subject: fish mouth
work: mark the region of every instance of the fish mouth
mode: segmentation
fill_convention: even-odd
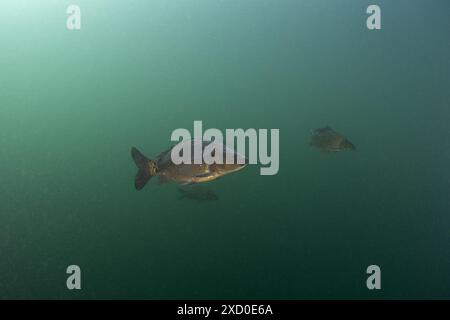
[[[244,163],[242,164],[238,164],[240,167],[240,169],[247,167],[250,163],[248,158],[246,157],[244,157]]]
[[[235,167],[230,169],[226,170],[226,174],[231,173],[233,173],[239,171],[248,166],[248,163],[243,163],[245,164],[236,164]]]
[[[235,172],[240,170],[248,166],[248,163],[244,163],[246,164],[238,164],[238,165],[235,169],[231,169],[233,170],[229,172]]]

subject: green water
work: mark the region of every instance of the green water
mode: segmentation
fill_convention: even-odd
[[[167,0],[94,1],[4,0],[0,1],[0,298],[82,298],[207,299],[450,298],[450,127],[450,29],[448,1],[375,1],[382,9],[382,30],[370,31],[366,28],[366,8],[373,1]],[[151,158],[172,144],[169,136],[175,128],[193,129],[193,120],[202,120],[205,128],[280,128],[280,172],[274,176],[260,176],[257,164],[208,185],[221,199],[203,202],[180,200],[176,184],[158,186],[154,180],[142,191],[133,190],[135,168],[128,152],[135,145]],[[327,155],[308,146],[310,130],[327,125],[345,134],[357,146],[357,151]],[[78,31],[66,30],[67,6],[74,3],[82,8],[82,28]],[[66,268],[73,263],[82,269],[82,291],[66,289]],[[366,268],[373,263],[381,267],[382,290],[368,291]]]

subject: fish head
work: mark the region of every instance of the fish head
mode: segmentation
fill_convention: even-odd
[[[354,150],[356,149],[355,145],[348,140],[349,139],[345,139],[343,140],[342,141],[340,147],[341,150]]]
[[[249,159],[237,153],[233,152],[233,162],[227,163],[227,161],[222,161],[224,162],[220,164],[218,163],[213,164],[211,169],[215,172],[220,176],[241,170],[249,164]]]
[[[214,167],[214,171],[220,175],[222,175],[238,171],[242,169],[248,165],[246,164],[229,164],[223,163],[225,164],[215,164]]]

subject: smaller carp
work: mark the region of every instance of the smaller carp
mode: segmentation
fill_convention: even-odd
[[[311,136],[310,145],[316,147],[325,152],[337,152],[347,150],[356,150],[355,146],[342,134],[335,131],[330,127],[326,126],[327,127],[316,129],[311,131]]]

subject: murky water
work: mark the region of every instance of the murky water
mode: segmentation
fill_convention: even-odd
[[[316,298],[450,298],[449,136],[450,102],[449,1],[376,1],[382,11],[382,30],[369,31],[366,27],[368,1],[243,1],[239,0],[63,1],[3,0],[0,4],[0,298],[206,298],[291,299]],[[158,186],[155,180],[138,193],[132,184],[136,170],[130,156],[130,146],[136,146],[151,158],[171,145],[170,134],[176,128],[192,129],[194,120],[202,120],[205,128],[280,128],[280,172],[274,176],[260,176],[258,164],[210,183],[209,187],[220,199],[216,201],[192,201],[181,199],[176,184]],[[328,125],[345,134],[357,147],[356,151],[327,154],[308,146],[310,130]],[[381,266],[383,290],[374,292],[366,289],[366,267],[372,264]],[[82,271],[82,291],[69,291],[66,287],[66,266],[78,264]],[[66,8],[75,2],[81,8],[82,30],[68,31]]]

